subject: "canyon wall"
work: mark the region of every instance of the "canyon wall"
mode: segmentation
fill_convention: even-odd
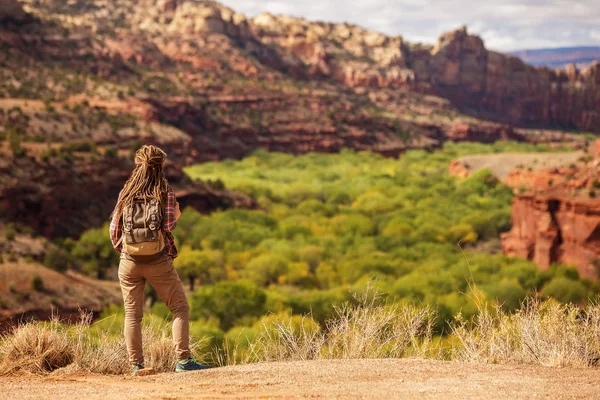
[[[593,201],[563,197],[526,195],[514,198],[512,208],[512,230],[502,235],[502,243],[505,254],[530,259],[544,269],[548,268],[553,262],[575,266],[579,272],[581,276],[596,279],[600,278],[600,201]]]
[[[253,18],[251,25],[262,43],[276,44],[287,49],[306,64],[310,73],[316,77],[328,77],[350,86],[409,88],[413,90],[440,95],[451,100],[460,108],[475,115],[513,124],[527,126],[550,126],[600,132],[600,62],[579,70],[572,65],[563,70],[531,67],[516,57],[487,50],[479,37],[468,34],[466,27],[441,35],[434,47],[406,43],[401,37],[389,37],[351,25],[314,23],[287,17],[276,17],[266,14]]]
[[[97,227],[108,222],[120,190],[130,174],[134,164],[128,159],[107,157],[63,159],[46,162],[39,162],[33,157],[23,157],[16,160],[4,158],[0,159],[0,207],[3,222],[14,222],[30,226],[38,233],[47,237],[76,237],[91,227]],[[216,190],[205,184],[191,181],[176,163],[167,163],[165,170],[170,184],[173,188],[182,208],[190,206],[204,213],[231,207],[254,208],[256,203],[245,195],[224,190]]]
[[[588,156],[584,157],[568,166],[532,171],[525,167],[512,171],[504,181],[522,193],[515,196],[512,206],[512,230],[502,235],[502,243],[505,254],[526,258],[533,261],[545,269],[555,262],[576,266],[581,276],[596,279],[600,278],[600,196],[600,160],[599,156],[600,140],[588,148]]]

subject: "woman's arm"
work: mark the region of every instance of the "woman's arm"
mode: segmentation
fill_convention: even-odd
[[[109,229],[110,237],[113,246],[115,250],[119,253],[121,253],[122,247],[122,238],[121,219],[119,215],[117,215],[116,210],[113,213]]]
[[[165,206],[165,214],[163,220],[163,230],[166,232],[171,232],[175,228],[177,223],[176,210],[176,200],[175,195],[173,190],[169,188],[167,195],[167,202]]]

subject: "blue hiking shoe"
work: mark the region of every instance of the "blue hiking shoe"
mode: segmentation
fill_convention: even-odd
[[[137,372],[144,369],[145,368],[143,364],[135,364],[134,366],[133,364],[132,374],[130,375],[135,376]]]
[[[178,362],[176,366],[176,372],[182,372],[195,371],[207,369],[211,368],[210,366],[203,364],[198,363],[194,358],[190,358],[187,360],[183,360]]]

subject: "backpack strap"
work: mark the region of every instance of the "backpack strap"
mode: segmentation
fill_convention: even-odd
[[[123,234],[122,239],[126,234],[127,238],[127,242],[132,243],[134,242],[133,231],[133,209],[132,205],[128,205],[123,208]]]

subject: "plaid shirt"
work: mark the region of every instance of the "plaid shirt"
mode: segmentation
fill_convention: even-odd
[[[163,218],[163,232],[165,236],[165,253],[175,258],[178,254],[172,231],[176,226],[177,221],[175,217],[175,208],[176,200],[174,192],[170,187],[167,194],[167,203],[165,207],[165,212]],[[115,250],[121,254],[123,250],[122,247],[122,236],[123,220],[121,215],[117,215],[114,212],[109,229],[111,241]]]

